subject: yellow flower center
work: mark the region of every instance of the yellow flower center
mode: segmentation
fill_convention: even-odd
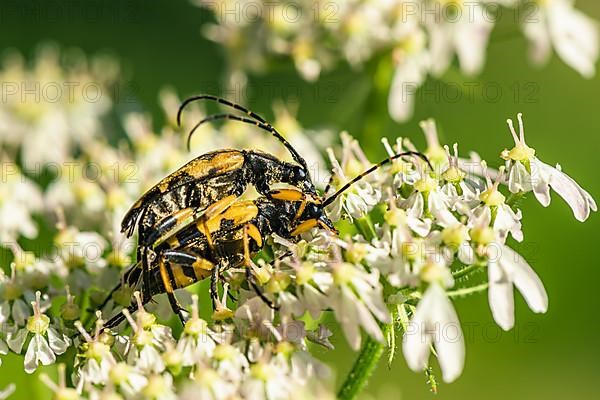
[[[184,332],[188,335],[196,337],[207,333],[207,324],[204,320],[200,319],[191,319],[186,322],[184,329]]]
[[[424,254],[423,250],[424,240],[419,238],[415,238],[410,241],[406,241],[402,242],[401,246],[401,250],[402,254],[406,260],[411,261],[415,261],[422,258]]]
[[[453,166],[447,169],[442,173],[442,177],[448,182],[453,183],[458,183],[462,181],[466,175],[466,173],[465,172],[458,168]]]
[[[294,347],[291,343],[284,341],[280,342],[276,345],[275,352],[285,355],[289,355],[293,352],[294,348]]]
[[[441,236],[444,243],[450,247],[457,248],[469,239],[468,228],[462,224],[458,224],[453,226],[445,228],[442,232]]]
[[[430,283],[435,282],[444,283],[448,276],[448,272],[446,267],[442,263],[437,261],[433,259],[429,259],[423,266],[420,272],[421,279],[426,282]]]
[[[339,263],[334,266],[333,274],[334,282],[338,285],[343,285],[349,283],[353,279],[355,272],[354,266],[349,263]]]
[[[116,385],[119,385],[127,381],[129,375],[132,367],[123,362],[120,362],[115,365],[109,370],[109,377],[112,383]]]
[[[487,245],[491,243],[495,240],[495,234],[492,228],[488,227],[474,227],[470,232],[470,236],[473,241],[479,244],[483,245]]]
[[[347,257],[350,262],[355,263],[360,263],[364,258],[367,255],[368,249],[367,245],[363,243],[353,243],[347,251]]]
[[[133,337],[133,341],[137,346],[142,347],[151,344],[153,339],[151,332],[144,330],[138,330]]]
[[[217,307],[217,309],[213,312],[212,317],[212,319],[216,321],[220,321],[228,319],[233,317],[234,316],[234,312],[228,308],[223,306],[221,307]]]
[[[87,358],[92,359],[99,361],[106,355],[110,352],[109,346],[101,342],[96,342],[96,341],[88,344],[87,350],[85,354]]]
[[[532,148],[522,143],[516,145],[510,150],[504,150],[501,154],[501,158],[508,160],[521,161],[519,162],[530,161],[535,155],[535,149]]]
[[[413,164],[404,161],[400,159],[397,159],[392,162],[392,167],[391,165],[390,172],[393,174],[397,174],[402,173],[406,174],[410,173],[413,169]]]
[[[307,262],[303,262],[296,272],[296,283],[299,285],[303,285],[309,282],[312,278],[314,274],[315,270],[314,264]]]
[[[415,181],[414,187],[417,191],[426,193],[434,190],[438,188],[438,183],[436,179],[427,176],[423,178],[416,182]]]
[[[220,344],[215,347],[213,355],[218,361],[234,359],[236,354],[235,350],[234,349],[231,345],[225,344]]]
[[[29,317],[26,327],[28,331],[37,334],[44,335],[47,331],[49,327],[50,323],[50,318],[43,314],[39,314],[41,315],[36,315]]]
[[[251,366],[251,372],[252,376],[258,379],[265,381],[267,381],[272,375],[273,374],[271,368],[268,364],[261,362],[260,362]]]
[[[138,313],[137,317],[142,329],[150,328],[156,323],[156,318],[153,314],[149,313],[144,310],[139,310]]]
[[[491,187],[481,193],[479,197],[481,201],[490,206],[498,206],[504,203],[506,197],[494,187]]]
[[[80,399],[80,397],[76,390],[71,388],[59,388],[55,393],[53,398],[57,400],[76,400]]]
[[[387,211],[384,215],[384,219],[388,225],[397,227],[400,226],[404,226],[406,223],[406,217],[407,219],[406,211],[401,209],[395,208]]]
[[[168,392],[168,388],[167,383],[163,377],[159,375],[154,376],[150,377],[147,384],[142,391],[145,398],[152,399],[157,399],[161,398]]]
[[[271,293],[276,293],[284,291],[289,285],[291,280],[287,274],[278,271],[273,274],[272,279],[269,280],[267,287],[267,291]]]
[[[436,145],[438,146],[432,146],[428,147],[425,153],[425,154],[432,163],[442,163],[446,161],[447,160],[447,156],[445,150],[442,146]]]

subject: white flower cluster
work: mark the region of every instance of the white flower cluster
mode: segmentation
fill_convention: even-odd
[[[469,161],[458,157],[458,146],[454,143],[453,152],[439,144],[434,122],[430,120],[420,123],[429,144],[425,152],[432,164],[396,160],[392,166],[344,193],[334,207],[350,218],[354,218],[354,233],[348,236],[343,245],[346,259],[359,269],[363,267],[379,276],[379,285],[367,286],[383,294],[385,303],[404,330],[403,349],[408,365],[415,371],[422,371],[428,367],[430,350],[434,348],[446,382],[456,379],[462,371],[465,351],[459,320],[450,300],[454,297],[487,290],[492,314],[500,327],[509,331],[514,325],[513,291],[516,286],[534,312],[546,312],[548,300],[543,284],[524,258],[507,245],[508,236],[520,243],[523,239],[521,225],[522,213],[515,202],[531,190],[542,205],[549,206],[551,188],[568,203],[578,221],[584,221],[597,207],[591,196],[558,167],[554,168],[540,161],[525,142],[522,116],[518,114],[520,133],[515,132],[512,120],[508,120],[508,125],[515,142],[515,147],[500,154],[506,163],[496,171],[487,168],[487,164],[474,154]],[[351,344],[358,345],[356,325],[360,325],[375,338],[382,340],[382,334],[372,322],[374,316],[384,323],[379,313],[383,310],[364,307],[378,303],[367,297],[363,297],[363,305],[354,300],[342,312],[351,318],[339,319]],[[340,187],[359,172],[371,166],[355,140],[343,135],[342,163],[332,157],[335,186]],[[384,138],[383,143],[390,155],[415,148],[409,140],[398,138],[394,147]],[[500,184],[506,184],[510,194],[508,198],[500,191]],[[353,292],[360,294],[361,290],[354,287]],[[487,279],[480,275],[487,270]],[[372,284],[377,281],[364,278]]]
[[[54,364],[60,356],[75,370],[69,380],[75,388],[67,388],[65,378],[58,386],[44,378],[60,399],[78,395],[97,399],[108,393],[128,398],[167,398],[177,388],[180,397],[201,387],[215,398],[243,397],[248,398],[303,398],[327,394],[314,375],[326,376],[327,369],[311,357],[306,348],[307,339],[330,347],[327,330],[317,324],[310,330],[301,323],[274,323],[275,314],[263,304],[251,300],[238,310],[239,319],[211,327],[198,317],[197,306],[179,339],[174,339],[169,328],[155,323],[153,314],[141,310],[129,318],[131,335],[113,336],[98,330],[92,337],[82,325],[97,317],[86,309],[98,305],[119,279],[119,275],[132,264],[136,243],[120,233],[120,221],[124,213],[143,191],[196,155],[224,147],[244,148],[247,143],[281,157],[286,152],[263,133],[248,139],[247,126],[229,122],[220,129],[210,125],[202,126],[191,141],[192,153],[185,149],[185,132],[205,115],[198,107],[189,109],[180,132],[174,120],[180,101],[171,91],[165,90],[160,97],[168,120],[158,136],[153,130],[151,120],[140,112],[122,115],[122,125],[127,137],[114,144],[110,142],[113,134],[101,119],[111,111],[110,85],[117,65],[110,59],[87,59],[78,54],[74,59],[52,47],[43,47],[30,68],[18,54],[10,55],[0,73],[4,81],[16,84],[15,90],[0,107],[1,148],[0,231],[2,266],[0,273],[0,355],[24,353],[24,371],[32,374],[39,366]],[[289,133],[288,139],[305,154],[313,175],[324,176],[322,157],[291,113],[282,107],[276,107],[276,124]],[[116,292],[104,309],[105,313],[117,312],[134,297],[133,288],[126,287]],[[97,101],[77,94],[83,84],[99,87],[103,94]],[[70,84],[75,88],[56,99],[47,97],[47,87],[66,87]],[[152,310],[168,319],[168,303],[160,299]],[[65,360],[63,356],[70,345],[79,349],[76,358]],[[314,131],[327,144],[331,135],[326,131]],[[256,318],[271,314],[271,321]]]
[[[322,70],[331,69],[339,60],[346,60],[351,66],[360,67],[373,58],[382,56],[393,59],[395,70],[388,101],[389,113],[396,121],[404,121],[412,116],[415,90],[431,75],[437,77],[447,72],[455,55],[464,74],[475,75],[483,69],[490,34],[499,18],[512,7],[530,47],[531,59],[537,63],[546,63],[554,49],[563,61],[586,78],[593,77],[598,56],[598,31],[595,22],[575,8],[572,0],[523,1],[519,0],[485,0],[465,1],[443,0],[367,0],[325,1],[303,0],[275,2],[265,1],[232,2],[207,0],[196,0],[197,4],[213,12],[216,21],[205,28],[206,36],[224,45],[228,52],[233,80],[245,81],[244,74],[245,70],[264,71],[271,59],[282,54],[292,58],[300,74],[309,81],[317,80]]]
[[[176,130],[173,118],[180,100],[169,91],[160,96],[168,118],[159,135],[153,132],[150,119],[136,112],[122,116],[126,138],[114,144],[94,133],[83,143],[70,139],[68,151],[53,160],[63,172],[43,179],[27,168],[21,155],[26,150],[34,160],[48,160],[45,147],[35,148],[26,128],[23,135],[3,145],[0,197],[2,268],[0,272],[0,357],[9,353],[24,354],[24,370],[29,373],[58,361],[69,364],[70,377],[66,377],[62,365],[58,384],[42,377],[58,399],[78,398],[247,398],[251,399],[332,398],[328,369],[313,357],[311,342],[331,350],[331,330],[322,324],[324,316],[333,315],[352,349],[357,350],[365,340],[393,346],[395,331],[404,332],[403,351],[409,366],[419,372],[428,367],[431,348],[435,349],[445,381],[452,381],[462,372],[465,349],[459,321],[451,301],[454,297],[488,289],[490,307],[497,323],[506,330],[514,325],[513,287],[521,292],[534,312],[546,312],[548,299],[541,281],[526,261],[507,245],[507,237],[522,241],[521,212],[514,202],[530,191],[546,207],[550,201],[550,188],[566,200],[578,220],[585,220],[597,207],[590,195],[563,172],[540,161],[525,141],[522,120],[519,114],[519,134],[508,121],[516,146],[500,153],[506,164],[494,172],[477,158],[461,159],[455,144],[452,152],[439,144],[433,120],[421,123],[428,141],[427,158],[407,157],[392,162],[344,191],[326,210],[340,232],[338,236],[314,229],[295,242],[276,236],[266,239],[267,249],[251,264],[251,271],[268,299],[279,307],[273,310],[253,291],[244,290],[244,270],[230,269],[212,320],[201,319],[198,295],[177,294],[191,312],[183,328],[166,322],[172,316],[164,296],[156,296],[156,304],[142,304],[136,288],[123,285],[100,311],[93,312],[134,260],[135,242],[125,239],[117,227],[126,209],[144,190],[194,156],[185,151],[185,135]],[[226,147],[261,147],[279,156],[284,152],[264,134],[248,137],[248,127],[229,122],[220,130],[205,124],[191,142],[195,153]],[[343,132],[338,157],[334,148],[327,151],[334,172],[325,194],[329,195],[372,165],[354,139]],[[301,154],[307,155],[309,165],[323,166],[320,153],[291,115],[281,111],[276,114]],[[112,333],[103,329],[103,321],[134,302],[136,312],[122,311],[128,322]],[[408,139],[397,139],[393,145],[383,140],[388,155],[417,150]],[[0,126],[26,124],[0,105]],[[205,115],[197,107],[187,114],[183,125],[189,127]],[[85,105],[97,119],[106,112],[104,105]],[[46,60],[46,52],[36,65],[63,68]],[[42,120],[57,112],[53,107],[36,115]],[[21,64],[13,70],[25,77],[32,73]],[[95,76],[83,63],[76,69],[86,76]],[[58,134],[48,126],[45,135]],[[91,125],[106,128],[97,120]]]

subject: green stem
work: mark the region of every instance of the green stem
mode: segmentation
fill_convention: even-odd
[[[450,298],[463,296],[480,292],[484,291],[488,288],[489,284],[487,282],[482,284],[471,287],[470,287],[459,289],[452,291],[448,291],[447,294]]]
[[[516,193],[511,193],[507,200],[505,202],[508,206],[514,209],[524,197],[525,196],[525,192],[518,192]]]
[[[376,237],[376,232],[373,224],[369,215],[367,214],[360,218],[356,219],[356,227],[360,234],[369,242]]]
[[[359,355],[354,364],[351,370],[348,374],[338,393],[338,399],[349,400],[354,399],[364,388],[375,369],[380,359],[384,352],[385,345],[368,336],[367,336]],[[387,338],[393,328],[393,323],[382,326],[383,336]]]
[[[454,273],[453,272],[453,277],[455,280],[463,277],[470,274],[480,268],[481,268],[481,265],[477,264],[473,264],[473,265],[468,266]]]
[[[355,361],[351,370],[348,374],[338,393],[338,398],[345,400],[354,399],[364,388],[375,369],[385,350],[385,345],[377,341],[370,336],[367,336],[364,342],[359,355]],[[356,227],[366,240],[371,241],[376,235],[374,227],[369,215],[368,214],[363,217],[356,220]],[[384,338],[389,338],[389,334],[394,334],[393,329],[394,319],[391,324],[381,324],[382,333]]]

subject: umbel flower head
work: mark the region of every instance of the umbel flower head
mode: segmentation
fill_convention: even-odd
[[[288,15],[289,5],[258,1],[251,7],[218,7],[210,0],[199,0],[194,3],[213,13],[216,23],[203,25],[204,35],[225,47],[231,65],[227,84],[242,93],[247,81],[247,71],[266,73],[275,59],[283,55],[292,59],[300,76],[309,81],[315,81],[323,71],[331,70],[343,62],[357,69],[374,59],[382,60],[390,67],[388,109],[390,116],[397,121],[407,121],[412,117],[418,90],[430,76],[439,78],[451,69],[455,58],[462,74],[469,76],[480,74],[485,64],[487,46],[496,22],[508,10],[500,7],[513,8],[524,15],[530,12],[531,2],[527,0],[487,0],[465,1],[444,0],[386,1],[351,0],[315,5],[311,0],[300,0],[293,3],[294,16]],[[521,18],[519,26],[529,43],[531,60],[537,64],[546,64],[554,50],[561,60],[585,78],[593,78],[600,48],[597,22],[575,8],[574,0],[548,0],[535,2],[535,18]]]
[[[73,182],[59,180],[45,187],[14,169],[18,179],[0,187],[0,210],[5,216],[13,206],[23,222],[0,226],[0,234],[12,240],[0,242],[14,258],[0,275],[0,321],[5,329],[0,336],[0,360],[10,352],[22,355],[26,373],[59,362],[68,364],[69,376],[59,366],[59,384],[42,377],[58,399],[223,398],[277,399],[334,397],[330,369],[315,357],[317,351],[332,351],[334,342],[346,341],[352,350],[368,349],[358,354],[382,354],[387,345],[391,359],[398,353],[403,354],[410,369],[430,375],[436,358],[444,381],[451,382],[462,374],[467,348],[453,301],[458,296],[486,291],[491,313],[498,326],[508,330],[514,326],[515,287],[535,314],[546,312],[549,299],[542,282],[530,264],[512,248],[509,239],[524,240],[523,212],[514,200],[531,191],[545,207],[550,202],[550,188],[566,200],[578,220],[586,220],[597,207],[591,196],[560,169],[542,163],[537,152],[526,142],[520,113],[518,134],[509,122],[515,146],[502,152],[503,165],[495,171],[479,158],[470,164],[459,157],[459,146],[440,143],[433,119],[421,123],[427,142],[427,161],[412,155],[387,163],[336,198],[325,210],[340,234],[314,228],[295,238],[264,235],[264,250],[254,256],[249,266],[252,282],[248,282],[245,267],[229,266],[215,270],[220,273],[219,298],[214,309],[200,307],[208,297],[202,282],[177,293],[186,320],[182,327],[171,313],[161,315],[168,301],[163,294],[146,303],[142,302],[143,279],[134,280],[136,244],[120,234],[118,226],[123,214],[142,192],[193,156],[185,151],[185,139],[174,130],[171,117],[157,135],[147,117],[129,112],[122,121],[129,140],[116,147],[92,134],[83,147],[70,140],[65,154],[45,154],[67,162],[96,161],[105,168],[107,160],[140,167],[134,181],[117,173],[114,180],[85,181],[80,173]],[[338,145],[327,151],[334,172],[324,198],[373,165],[356,139],[343,132]],[[219,148],[255,147],[254,137],[223,135],[207,124],[201,145]],[[36,147],[23,135],[1,159],[20,168],[20,154]],[[418,150],[408,138],[381,141],[388,155]],[[290,114],[284,117],[305,147],[314,146]],[[121,312],[125,318],[123,324],[106,330],[103,317]],[[162,103],[172,113],[177,97],[166,92]],[[353,41],[361,41],[359,18],[351,26]],[[44,254],[31,243],[53,243],[53,250]],[[10,113],[10,123],[19,125],[27,115]],[[354,380],[365,359],[359,359],[350,375]],[[198,106],[190,111],[194,118],[206,116]],[[95,127],[102,112],[89,110]],[[263,139],[278,157],[280,148]],[[0,104],[0,119],[8,113]],[[305,53],[303,63],[313,60]],[[400,340],[402,352],[394,351]],[[110,292],[119,281],[120,289]]]

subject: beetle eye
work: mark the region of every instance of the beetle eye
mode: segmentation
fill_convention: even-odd
[[[304,169],[300,167],[295,167],[294,170],[294,179],[297,181],[302,181],[306,179],[306,173]]]
[[[314,204],[310,204],[307,206],[309,214],[314,217],[316,217],[319,212],[319,208]]]

